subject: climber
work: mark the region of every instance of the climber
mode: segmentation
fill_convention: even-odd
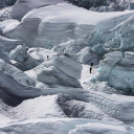
[[[90,74],[91,72],[93,67],[93,63],[91,63],[90,68]]]
[[[49,56],[47,54],[47,59],[49,59]]]
[[[3,31],[1,27],[0,30],[0,35],[3,35]]]

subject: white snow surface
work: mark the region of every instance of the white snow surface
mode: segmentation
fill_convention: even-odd
[[[18,0],[13,7],[13,8],[10,15],[11,15],[11,18],[21,20],[23,16],[31,10],[37,8],[50,5],[54,5],[56,4],[66,2],[63,0],[38,0],[38,2],[35,0]]]
[[[89,37],[92,32],[96,29],[102,31],[107,31],[112,28],[116,25],[125,20],[133,14],[133,11],[128,11],[113,13],[115,12],[107,13],[100,13],[89,11],[83,8],[80,8],[70,4],[66,3],[59,3],[61,4],[46,6],[48,7],[43,7],[35,9],[26,14],[23,18],[22,21],[19,26],[11,30],[5,32],[4,35],[11,38],[15,38],[23,40],[28,46],[33,47],[41,47],[49,49],[53,48],[55,46],[59,45],[60,43],[64,43],[71,40],[75,40],[75,41],[84,39],[86,41],[84,42],[89,42]],[[116,18],[116,22],[115,24],[115,20]]]
[[[134,31],[133,10],[120,12],[101,13],[90,11],[73,5],[62,0],[39,0],[38,2],[34,0],[18,0],[14,6],[10,14],[13,19],[7,19],[0,23],[0,93],[2,93],[0,96],[0,134],[134,134],[134,97],[129,95],[134,95],[134,60],[134,45],[133,36]],[[90,73],[90,63],[94,63],[92,69],[92,73]],[[11,103],[16,100],[16,105]]]
[[[103,21],[105,21],[111,19],[115,17],[118,17],[131,14],[134,12],[132,11],[128,11],[113,13],[115,12],[107,13],[101,13],[89,11],[85,10],[87,9],[80,8],[76,6],[67,3],[63,3],[61,4],[53,5],[45,7],[39,8],[40,9],[35,9],[27,14],[27,16],[26,14],[22,20],[22,21],[27,18],[34,18],[36,12],[36,18],[38,18],[42,19],[47,22],[54,23],[59,23],[60,20],[60,23],[65,23],[69,22],[79,24],[95,25]],[[93,16],[95,17],[92,17]]]

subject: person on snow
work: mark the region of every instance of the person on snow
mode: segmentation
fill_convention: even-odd
[[[47,59],[49,59],[49,56],[47,54]]]
[[[90,68],[90,75],[92,73],[93,63],[91,63]]]

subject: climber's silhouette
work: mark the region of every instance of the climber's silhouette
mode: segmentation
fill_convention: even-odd
[[[90,68],[90,74],[92,72],[93,64],[94,63],[91,63]]]
[[[49,59],[49,56],[47,54],[47,59]]]

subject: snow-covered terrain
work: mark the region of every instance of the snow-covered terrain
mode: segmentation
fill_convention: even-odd
[[[7,0],[0,12],[0,120],[0,134],[134,134],[134,96],[133,98],[134,90],[134,12],[132,9],[133,3],[125,0],[120,0],[115,2],[111,0],[107,1],[108,5],[93,7],[88,10],[63,0],[39,0],[38,2],[35,0]],[[93,63],[92,69],[90,74],[90,64]],[[6,4],[8,1],[10,4]]]

